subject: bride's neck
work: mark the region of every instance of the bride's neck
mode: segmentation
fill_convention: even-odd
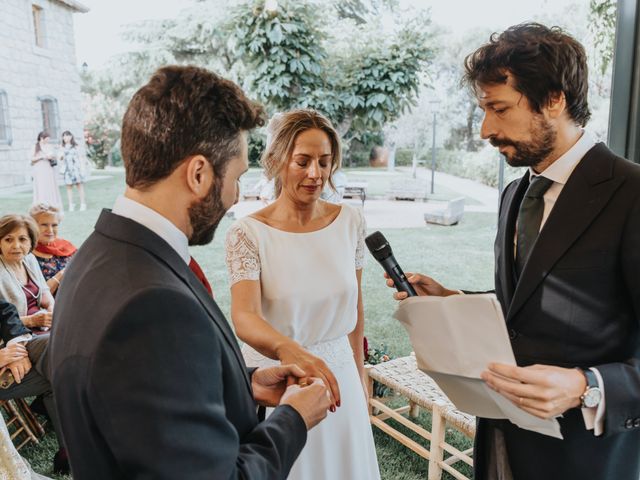
[[[286,220],[294,222],[300,225],[304,225],[314,220],[321,215],[323,210],[322,207],[321,202],[317,201],[310,203],[297,202],[292,199],[287,197],[286,194],[280,196],[274,203],[276,216],[283,220]]]

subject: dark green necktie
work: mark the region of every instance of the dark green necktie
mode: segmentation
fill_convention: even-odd
[[[544,209],[544,202],[543,195],[554,182],[546,177],[536,176],[531,178],[529,186],[521,203],[518,215],[517,232],[516,265],[516,273],[518,277],[520,276],[538,236],[543,215]]]

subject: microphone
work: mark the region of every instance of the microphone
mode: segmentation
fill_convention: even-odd
[[[405,275],[393,255],[392,250],[387,240],[381,232],[376,231],[365,238],[365,242],[369,250],[374,257],[393,281],[396,288],[399,292],[405,292],[410,296],[418,296],[413,287],[408,281]]]

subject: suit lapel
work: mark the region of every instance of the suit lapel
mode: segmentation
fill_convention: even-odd
[[[199,302],[207,312],[213,322],[221,332],[223,337],[234,354],[241,368],[247,386],[251,392],[251,382],[246,370],[246,366],[235,337],[224,315],[202,284],[172,247],[160,237],[150,230],[135,221],[114,214],[104,208],[94,229],[104,235],[122,242],[131,244],[143,249],[150,253],[159,261],[167,265],[190,289]]]
[[[603,144],[598,144],[588,152],[576,168],[565,185],[540,233],[518,282],[507,316],[507,323],[512,319],[562,256],[588,227],[609,201],[614,193],[625,180],[621,178],[613,178],[613,164],[615,158]]]
[[[527,172],[515,185],[506,191],[502,203],[504,212],[501,216],[498,237],[500,243],[497,252],[498,276],[501,280],[501,295],[505,305],[505,310],[510,304],[512,300],[515,288],[514,269],[514,238],[519,206],[526,190],[529,184],[529,173]]]

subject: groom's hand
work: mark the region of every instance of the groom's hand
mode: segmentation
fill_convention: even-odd
[[[309,377],[301,384],[293,384],[288,387],[280,402],[281,405],[289,405],[297,411],[303,419],[308,431],[325,418],[329,409],[332,405],[331,395],[321,378]]]
[[[292,378],[296,379],[305,377],[305,373],[301,368],[296,365],[281,365],[271,367],[259,368],[255,370],[251,378],[255,402],[261,405],[271,407],[277,406],[280,402],[280,400],[286,389],[288,383],[292,382]]]

